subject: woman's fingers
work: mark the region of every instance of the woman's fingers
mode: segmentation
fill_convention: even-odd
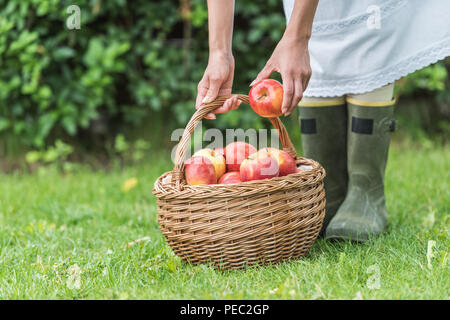
[[[301,77],[294,80],[294,90],[293,97],[291,103],[291,104],[285,115],[287,116],[291,114],[295,109],[295,108],[298,104],[302,98],[303,94],[303,85]]]
[[[218,96],[230,95],[232,87],[234,71],[234,59],[231,55],[229,56],[210,54],[208,65],[200,82],[197,87],[196,108],[197,110],[201,108],[206,104],[213,102]],[[234,107],[237,100],[230,100],[223,109],[230,109]],[[207,119],[215,119],[216,117],[213,110],[204,117]]]
[[[238,108],[241,103],[241,102],[236,95],[234,95],[226,100],[223,105],[215,110],[214,113],[225,113],[231,110],[236,109]]]
[[[196,101],[196,109],[199,109],[203,104],[211,102],[218,96],[220,90],[221,82],[219,79],[210,79],[208,76],[199,82],[197,90],[198,91]],[[210,120],[216,119],[215,113],[208,113],[205,117],[205,119],[212,119]]]
[[[238,108],[241,103],[241,101],[239,100],[237,95],[234,95],[226,100],[223,105],[210,113],[209,113],[203,118],[208,119],[212,119],[210,120],[216,119],[216,113],[225,113],[231,110],[236,109]],[[198,109],[203,105],[209,102],[203,102],[201,101],[206,101],[207,94],[206,93],[204,98],[202,98],[199,93],[199,97],[197,97],[197,102],[201,97],[200,103],[198,106],[196,104],[196,109]],[[226,89],[221,89],[217,92],[217,96],[220,96],[225,95],[230,93],[231,89],[230,90]]]
[[[195,106],[198,110],[202,103],[202,101],[205,97],[208,91],[208,88],[209,86],[207,82],[207,79],[203,78],[199,83],[197,87],[197,93],[196,102]]]
[[[302,80],[303,87],[303,91],[305,91],[309,83],[310,77],[310,75],[308,76],[303,77],[303,82]]]
[[[225,113],[238,108],[241,103],[241,101],[239,100],[237,95],[234,95],[226,100],[223,105],[215,110],[211,113],[208,113],[205,117],[206,119],[210,119],[212,120],[216,119],[216,113]]]
[[[233,106],[232,108],[233,110],[238,109],[242,102],[241,100],[237,100],[237,101]]]
[[[207,103],[214,101],[217,97],[221,88],[222,81],[219,79],[212,78],[206,75],[199,83],[197,87],[196,109],[199,109],[202,104]]]
[[[205,96],[202,101],[202,103],[209,103],[213,101],[217,97],[222,84],[222,80],[221,82],[220,79],[210,79],[209,82],[209,87],[207,92]]]
[[[282,74],[283,88],[283,97],[282,110],[281,108],[282,113],[286,115],[292,104],[292,101],[294,93],[294,87],[293,78],[288,74]]]
[[[265,79],[269,78],[271,74],[275,71],[276,71],[269,63],[265,65],[265,66],[257,76],[254,81],[250,84],[250,87],[254,86],[255,84],[264,79]]]
[[[225,113],[231,110],[231,104],[232,98],[230,98],[226,100],[222,106],[213,111],[215,113]]]

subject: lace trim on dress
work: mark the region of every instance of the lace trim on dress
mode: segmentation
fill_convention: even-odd
[[[327,97],[342,96],[346,94],[359,94],[369,92],[395,81],[407,75],[445,58],[450,55],[450,37],[421,51],[409,57],[394,65],[386,67],[363,77],[339,80],[311,80],[304,95],[310,97]]]

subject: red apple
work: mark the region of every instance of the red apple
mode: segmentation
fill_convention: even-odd
[[[215,168],[212,162],[208,158],[201,156],[195,156],[188,159],[185,163],[185,175],[186,181],[189,185],[212,184],[216,184],[217,180]]]
[[[282,115],[281,106],[282,108],[283,94],[283,87],[278,81],[271,79],[264,79],[256,84],[252,87],[249,93],[249,103],[253,110],[258,114],[263,117],[278,117]]]
[[[290,154],[283,150],[281,150],[274,148],[268,147],[270,148],[266,148],[268,153],[276,158],[279,166],[279,176],[285,176],[289,174],[295,173],[297,169],[295,160]]]
[[[276,158],[271,155],[265,150],[263,149],[254,154],[251,155],[246,159],[242,162],[240,169],[240,176],[242,181],[259,180],[276,177],[279,176],[279,167]]]
[[[241,141],[237,141],[239,142],[234,142],[227,145],[225,149],[226,159],[227,171],[239,171],[241,163],[250,155],[257,152],[256,148],[249,144]]]
[[[207,148],[199,150],[192,156],[202,156],[208,158],[212,163],[214,165],[217,179],[218,179],[225,173],[226,169],[225,157],[221,154],[218,154],[215,150]]]
[[[240,177],[240,172],[236,171],[232,171],[234,172],[228,172],[223,175],[220,179],[218,183],[221,184],[228,184],[241,183],[242,181]]]

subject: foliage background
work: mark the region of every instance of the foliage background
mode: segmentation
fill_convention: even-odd
[[[154,147],[160,146],[160,141],[166,141],[170,130],[184,126],[192,113],[197,84],[203,73],[208,57],[206,0],[135,1],[115,0],[79,0],[75,2],[81,9],[81,30],[67,30],[65,23],[70,14],[65,11],[74,1],[44,0],[0,0],[0,154],[4,157],[20,154],[25,149],[47,149],[60,139],[84,152],[107,150],[117,144],[117,139],[144,137]],[[401,97],[399,111],[400,124],[412,139],[439,139],[444,142],[450,134],[450,95],[448,71],[450,64],[448,59],[415,73],[399,82],[398,91]],[[285,25],[281,0],[256,1],[240,0],[236,2],[234,45],[236,65],[234,92],[248,92],[248,85],[265,63],[283,32]],[[207,126],[224,127],[266,127],[247,107],[220,117],[220,121],[208,122]]]

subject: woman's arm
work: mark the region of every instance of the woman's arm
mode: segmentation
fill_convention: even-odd
[[[318,0],[296,0],[291,18],[282,38],[275,49],[272,55],[261,72],[251,84],[251,86],[263,79],[267,78],[275,71],[281,73],[284,92],[282,110],[285,115],[289,115],[300,101],[307,86],[311,75],[311,71],[308,48],[308,42],[311,35],[312,25],[318,2]]]
[[[196,107],[197,109],[204,103],[212,102],[217,96],[222,95],[231,94],[234,74],[234,59],[232,53],[232,43],[234,12],[234,0],[208,0],[209,52],[209,58],[208,65],[201,80],[198,85],[198,89],[196,101]],[[235,96],[226,101],[223,107],[218,108],[214,113],[222,113],[234,108],[237,108],[240,103]],[[215,115],[211,113],[205,117],[210,119],[214,119]]]

